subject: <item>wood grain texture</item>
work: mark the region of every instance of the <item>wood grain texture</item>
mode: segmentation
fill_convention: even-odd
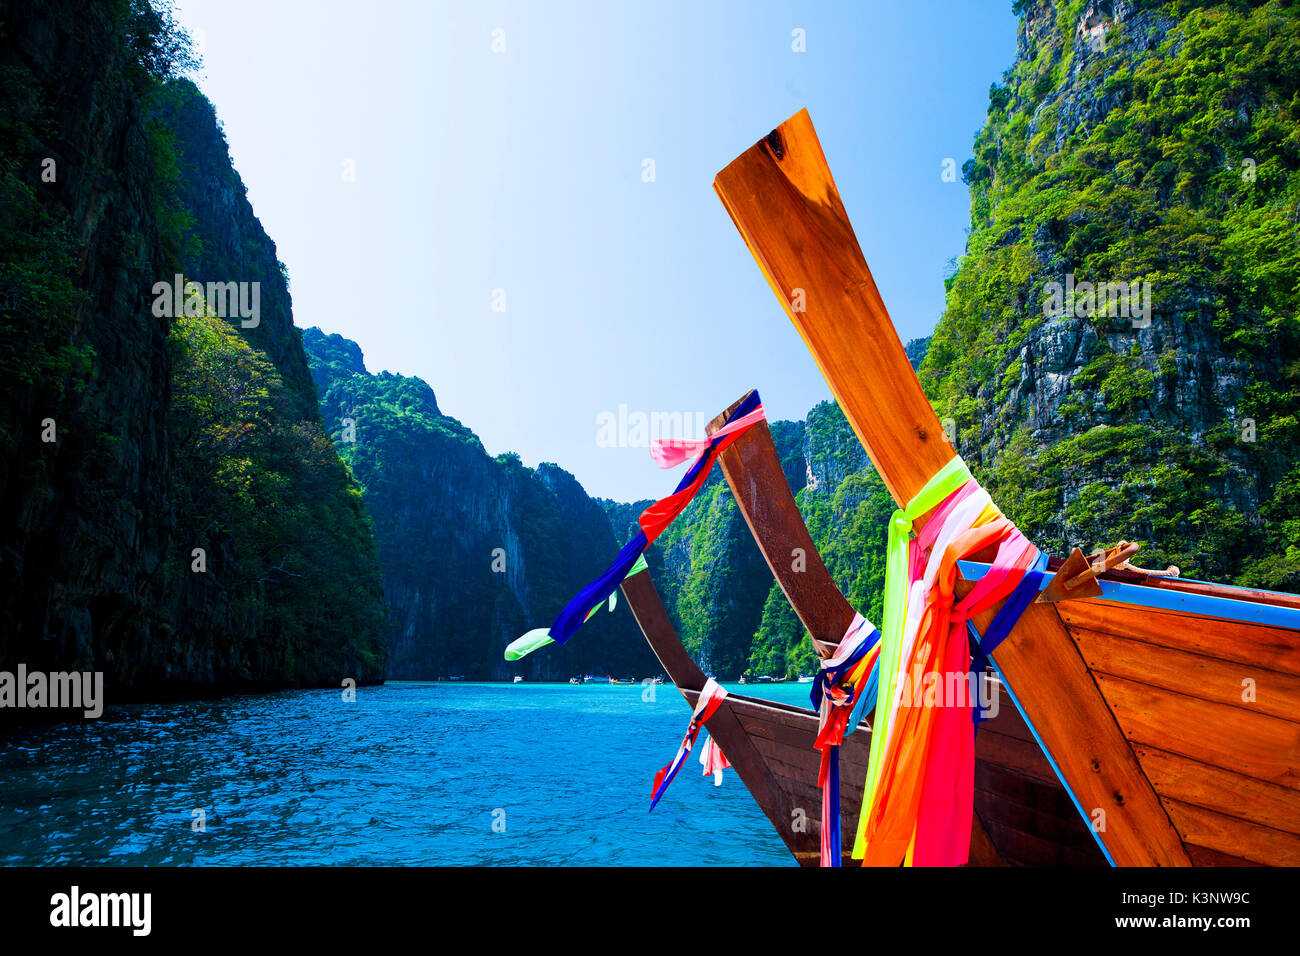
[[[1123,730],[1134,743],[1168,750],[1204,763],[1291,789],[1300,789],[1300,724],[1179,694],[1128,680],[1099,674],[1097,679]]]
[[[801,111],[726,167],[715,179],[715,189],[783,307],[803,338],[845,414],[897,503],[909,501],[954,455],[914,375],[859,246],[807,112]],[[1032,605],[1018,629],[998,650],[999,664],[1084,807],[1105,808],[1110,825],[1104,839],[1120,865],[1190,865],[1183,845],[1056,612],[1048,605]],[[993,821],[987,821],[991,838],[999,840]]]
[[[814,836],[792,829],[794,801],[770,770],[732,708],[724,701],[707,724],[709,733],[713,735],[722,751],[786,845],[798,858],[800,853],[819,852],[819,846]],[[665,671],[693,709],[694,701],[686,692],[693,691],[697,697],[708,679],[686,652],[672,625],[648,570],[624,579],[622,591],[633,614]]]
[[[1270,828],[1175,800],[1166,800],[1170,816],[1189,843],[1256,862],[1276,866],[1300,866],[1300,836]]]
[[[1205,700],[1293,721],[1300,721],[1300,677],[1240,662],[1231,662],[1072,626],[1070,632],[1092,671],[1185,694]]]
[[[993,656],[1086,813],[1104,810],[1107,827],[1101,837],[1118,866],[1191,865],[1179,836],[1086,665],[1056,611],[1056,604],[1029,604],[1014,633],[1003,642]],[[989,609],[976,622],[982,632],[991,621],[996,609]]]
[[[1112,634],[1252,667],[1260,667],[1300,677],[1300,634],[1288,629],[1230,621],[1197,615],[1183,614],[1113,602],[1085,600],[1060,604],[1057,609],[1067,626]]]
[[[1137,746],[1136,751],[1145,771],[1162,798],[1170,798],[1295,834],[1300,836],[1300,791],[1264,781],[1190,759],[1181,755],[1150,746]]]
[[[713,186],[771,286],[817,362],[847,418],[897,502],[910,500],[954,454],[930,405],[918,385],[852,229],[806,109],[798,113],[746,151],[717,175]]]
[[[808,532],[787,481],[767,423],[759,422],[727,448],[719,458],[726,482],[773,575],[809,634],[820,656],[829,656],[854,619],[855,612],[836,586]],[[748,393],[709,423],[707,434],[715,432],[738,405],[748,397]]]

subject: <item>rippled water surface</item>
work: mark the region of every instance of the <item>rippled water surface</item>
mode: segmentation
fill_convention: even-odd
[[[655,772],[672,758],[689,719],[689,709],[672,685],[659,685],[651,702],[640,685],[392,683],[358,690],[356,702],[344,703],[338,691],[321,690],[109,709],[99,721],[0,733],[0,862],[7,864],[361,865],[374,864],[525,865],[793,865],[793,859],[732,770],[716,789],[693,756],[653,813],[646,812]],[[807,684],[747,686],[744,691],[794,703],[806,701]],[[196,807],[206,812],[206,832],[191,829]],[[493,820],[504,820],[504,832],[493,832]]]

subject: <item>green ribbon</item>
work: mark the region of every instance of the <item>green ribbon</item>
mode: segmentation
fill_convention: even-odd
[[[529,631],[509,644],[505,650],[505,660],[510,661],[517,661],[537,650],[554,642],[549,633],[549,628],[538,628]],[[626,576],[624,580],[647,569],[647,565],[643,554],[638,559]],[[584,619],[588,619],[606,602],[602,601],[591,608]],[[608,606],[610,613],[616,608],[615,592],[610,595]]]
[[[894,511],[888,526],[888,534],[878,690],[873,720],[869,762],[861,811],[852,856],[860,860],[864,854],[867,822],[883,762],[887,719],[893,701],[909,591],[908,550],[915,520],[935,508],[973,477],[960,456],[954,456],[903,508]]]

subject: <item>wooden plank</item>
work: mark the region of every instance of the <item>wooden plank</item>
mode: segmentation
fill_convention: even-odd
[[[806,109],[802,110],[749,149],[718,174],[713,186],[776,294],[824,374],[838,402],[896,500],[909,501],[954,454],[931,407],[919,387],[854,234]]]
[[[1300,836],[1266,827],[1200,807],[1170,799],[1166,801],[1171,818],[1190,843],[1266,865],[1281,866],[1300,866]]]
[[[1292,789],[1300,789],[1300,724],[1210,702],[1118,678],[1098,674],[1097,679],[1123,730],[1134,743],[1162,749],[1217,767]]]
[[[823,656],[829,656],[830,645],[840,642],[855,616],[855,611],[843,597],[812,540],[788,484],[767,423],[759,421],[720,455],[722,471],[740,510],[782,591]],[[748,393],[708,424],[707,434],[715,432],[747,397]]]
[[[1264,865],[1240,857],[1192,844],[1187,844],[1187,851],[1194,864],[1199,867],[1258,867]]]
[[[998,767],[983,761],[976,761],[975,788],[999,795],[998,800],[1015,803],[1051,814],[1062,819],[1077,819],[1081,828],[1087,826],[1064,789],[1054,780],[1050,782],[1031,778],[1002,767]]]
[[[1231,662],[1072,626],[1070,632],[1089,666],[1094,671],[1257,713],[1263,713],[1286,720],[1300,721],[1300,677],[1237,662]],[[1243,699],[1248,688],[1253,699]],[[1247,687],[1242,684],[1247,680],[1253,682]]]
[[[1084,661],[1057,614],[1057,605],[1030,603],[1013,633],[999,647],[993,656],[1087,815],[1103,810],[1107,826],[1101,837],[1117,866],[1190,865],[1185,848]],[[981,631],[987,628],[997,610],[991,608],[976,621]]]
[[[802,111],[740,156],[715,178],[715,188],[758,264],[819,365],[841,407],[897,503],[909,501],[954,455],[912,370],[863,257],[806,110]],[[1120,865],[1190,864],[1180,840],[1055,611],[1049,605],[1032,605],[1015,632],[1000,648],[996,660],[1084,807],[1106,809],[1109,827],[1104,839]]]
[[[1019,739],[1005,736],[982,729],[976,736],[976,751],[977,763],[981,761],[1047,783],[1059,783],[1049,763],[1036,744]]]
[[[1003,801],[997,803],[996,820],[1001,823],[1065,846],[1086,850],[1096,848],[1095,840],[1076,813],[1070,818],[1063,818],[1048,812],[1027,807],[1015,802]],[[978,791],[991,806],[997,799],[998,795],[984,791]],[[1104,859],[1098,851],[1099,860],[1104,864]]]
[[[983,824],[978,812],[974,812],[973,819],[970,854],[967,865],[978,866],[1003,866],[1008,865],[1006,860],[1001,856]]]
[[[708,729],[744,784],[792,853],[799,854],[819,849],[814,837],[792,829],[794,805],[789,794],[780,786],[733,711],[724,701],[707,724]],[[624,580],[621,587],[625,598],[643,632],[666,672],[689,702],[686,692],[691,689],[698,695],[708,679],[686,652],[672,625],[648,571],[643,571]]]
[[[1300,835],[1300,790],[1280,786],[1197,761],[1156,747],[1140,746],[1135,749],[1144,768],[1160,796],[1242,818],[1266,826]]]
[[[1300,677],[1300,634],[1286,629],[1137,607],[1133,605],[1087,600],[1063,603],[1057,607],[1061,617],[1071,629],[1079,627],[1252,666],[1260,667]]]

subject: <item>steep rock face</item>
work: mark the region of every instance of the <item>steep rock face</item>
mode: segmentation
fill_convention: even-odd
[[[1300,32],[1292,5],[1022,1],[1019,57],[1001,85],[991,89],[988,122],[964,171],[972,191],[972,234],[921,371],[923,383],[942,415],[955,425],[960,451],[1008,514],[1044,547],[1056,552],[1130,539],[1143,544],[1143,564],[1176,563],[1187,575],[1289,588],[1300,586],[1300,525],[1297,516],[1300,374],[1297,322],[1300,232],[1293,209],[1300,190],[1300,151],[1295,142]]]
[[[0,216],[5,239],[0,286],[3,302],[5,388],[0,393],[0,610],[5,622],[0,640],[0,669],[24,660],[34,669],[107,665],[98,646],[108,636],[136,635],[149,641],[148,598],[165,549],[168,446],[165,415],[168,392],[167,322],[149,313],[149,290],[164,261],[154,222],[155,195],[150,140],[140,93],[146,82],[122,35],[128,20],[112,5],[86,8],[69,2],[32,5],[19,16],[6,15],[0,45],[0,139],[4,196]]]
[[[581,673],[645,676],[660,670],[626,606],[598,612],[564,648],[549,647],[514,665],[503,660],[504,646],[529,629],[547,626],[570,597],[601,572],[619,549],[606,514],[570,474],[549,462],[530,470],[514,455],[489,456],[471,430],[439,411],[432,389],[420,379],[366,371],[359,347],[344,338],[309,328],[303,337],[320,395],[321,410],[340,451],[363,488],[366,505],[375,523],[390,615],[390,677],[425,680],[458,675],[482,679],[505,679],[520,673],[530,679],[558,679]]]
[[[288,316],[287,289],[277,304],[275,289],[259,350],[203,318],[186,321],[154,311],[155,283],[200,266],[185,256],[205,248],[220,264],[224,237],[241,249],[249,276],[280,274],[273,247],[245,204],[211,109],[191,84],[174,81],[178,36],[146,4],[124,0],[91,5],[57,1],[8,9],[0,30],[0,310],[0,361],[8,376],[0,400],[0,557],[1,669],[103,670],[110,700],[383,678],[382,598],[364,514],[316,420],[294,412],[315,407],[300,348]],[[176,151],[187,140],[225,187],[187,178]],[[197,407],[223,413],[220,434],[185,417]],[[193,547],[205,545],[211,566],[202,574],[190,568]],[[199,121],[177,124],[176,104],[194,106]],[[336,583],[322,599],[319,576]],[[343,569],[352,586],[339,588]]]
[[[177,158],[180,174],[176,197],[190,214],[189,228],[183,230],[180,242],[183,271],[187,278],[208,281],[258,283],[258,314],[255,326],[231,318],[249,344],[269,356],[287,387],[300,399],[299,415],[308,420],[317,414],[307,361],[294,325],[287,276],[277,256],[275,244],[262,228],[246,195],[246,188],[233,166],[213,105],[186,79],[172,81],[155,99],[154,114],[176,133],[179,149]]]

